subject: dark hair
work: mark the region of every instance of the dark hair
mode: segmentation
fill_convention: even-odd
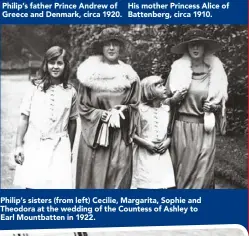
[[[107,40],[97,43],[94,44],[90,50],[91,50],[91,54],[96,55],[103,55],[103,48],[105,43],[109,41],[117,41],[119,43],[120,49],[120,54],[124,53],[125,49],[125,44],[119,40],[114,39],[110,39],[108,40]]]
[[[206,43],[202,41],[195,41],[188,43],[186,46],[186,51],[189,55],[189,44],[193,43],[194,44],[195,43],[201,45],[203,45],[204,49],[204,53],[203,56],[205,56],[205,53],[206,55],[209,49],[210,51],[209,47],[210,46]]]
[[[68,86],[69,75],[70,73],[69,57],[65,49],[62,48],[58,46],[54,46],[50,48],[49,48],[45,54],[42,65],[41,66],[38,77],[32,81],[33,84],[37,86],[41,85],[42,83],[42,91],[46,92],[46,91],[52,84],[50,75],[48,71],[48,66],[47,66],[49,61],[55,60],[60,56],[62,55],[63,56],[63,60],[65,64],[64,70],[60,78],[61,83],[62,83],[64,88],[67,88]]]

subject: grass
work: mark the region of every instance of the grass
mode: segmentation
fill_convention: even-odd
[[[247,143],[247,138],[244,136],[236,136],[232,137],[226,136],[218,136],[216,146],[217,149],[216,154],[215,173],[217,177],[227,181],[232,184],[240,188],[247,188],[248,184],[248,166]]]
[[[27,87],[29,83],[27,75],[12,75],[10,76],[2,76],[1,79],[1,188],[7,189],[12,188],[12,184],[15,166],[13,158],[15,139],[19,116],[19,108]],[[216,183],[216,188],[247,188],[247,138],[244,136],[229,137],[231,136],[219,136],[217,139],[217,145],[215,169]],[[76,147],[74,151],[75,153],[77,148]],[[76,137],[76,144],[78,139]],[[74,162],[74,167],[75,169],[75,160]]]

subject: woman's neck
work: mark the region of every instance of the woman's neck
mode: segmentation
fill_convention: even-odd
[[[191,64],[192,62],[192,71],[196,73],[206,73],[208,71],[208,67],[205,63],[203,59],[203,58],[199,59],[192,59]]]
[[[108,60],[104,55],[103,57],[103,63],[110,64],[108,65],[113,65],[118,64],[118,59],[113,61]]]
[[[61,84],[61,80],[58,78],[51,78],[51,83],[52,85],[56,85]]]
[[[192,59],[191,63],[192,61],[192,67],[198,67],[204,65],[204,61],[203,58],[200,58],[196,59]]]
[[[151,102],[151,106],[157,108],[161,106],[161,99],[155,99]]]

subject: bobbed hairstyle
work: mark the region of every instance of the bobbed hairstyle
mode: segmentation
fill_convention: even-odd
[[[162,83],[164,82],[160,75],[158,76],[155,75],[144,78],[141,82],[141,101],[144,103],[150,104],[156,97],[155,89],[157,84]]]

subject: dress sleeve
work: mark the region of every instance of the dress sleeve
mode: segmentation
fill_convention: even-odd
[[[168,78],[165,85],[166,89],[167,98],[163,101],[163,103],[164,105],[173,106],[175,105],[173,99],[172,100],[172,95],[173,95],[170,89],[169,83],[170,77],[168,77]]]
[[[146,105],[142,103],[140,103],[138,107],[138,112],[137,127],[135,133],[140,137],[141,137],[143,132],[144,132],[148,125],[148,123],[149,107]]]
[[[167,80],[165,85],[166,89],[167,96],[170,97],[172,96],[172,93],[170,89],[170,82],[169,84],[170,80],[170,76],[168,76]]]
[[[20,113],[26,115],[26,116],[30,116],[30,112],[31,108],[32,100],[35,90],[36,89],[35,86],[31,85],[30,86],[27,91],[22,100],[20,108]]]
[[[213,111],[215,115],[216,119],[216,125],[217,133],[223,135],[227,134],[226,133],[227,123],[226,108],[225,105],[221,104],[226,102],[223,99],[220,103],[215,105],[216,107],[214,111]],[[224,109],[224,111],[221,110]]]
[[[86,86],[80,85],[79,102],[79,114],[81,119],[82,135],[87,145],[94,148],[96,145],[96,141],[99,135],[100,128],[102,123],[101,121],[101,117],[103,112],[103,110],[94,107],[91,100],[91,89],[84,87]]]
[[[140,131],[140,119],[138,107],[140,103],[141,97],[141,89],[139,77],[137,77],[136,81],[132,84],[131,89],[126,99],[125,104],[128,108],[128,115],[129,119],[127,123],[123,126],[126,130],[128,127],[128,132],[123,132],[124,136],[126,136],[124,139],[128,145],[130,143],[133,141],[133,137],[135,133],[139,133]],[[127,137],[126,135],[127,133]]]
[[[74,120],[78,118],[78,113],[77,98],[77,93],[75,89],[73,88],[72,87],[73,93],[72,98],[72,102],[70,114],[69,118],[70,120]]]

